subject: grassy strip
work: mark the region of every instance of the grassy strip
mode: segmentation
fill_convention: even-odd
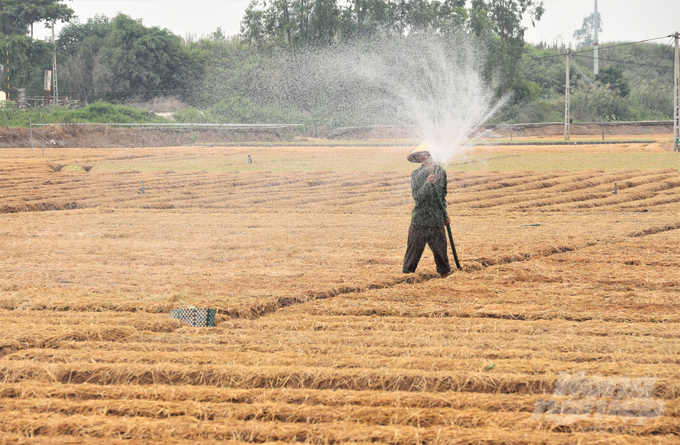
[[[25,110],[15,109],[6,109],[2,111],[3,127],[29,127],[29,119],[34,125],[41,124],[43,117],[46,124],[93,123],[105,124],[110,123],[171,123],[172,121],[162,117],[156,117],[153,113],[132,107],[102,102],[97,102],[81,109],[73,109],[62,107],[57,107]]]
[[[189,145],[195,147],[272,147],[305,147],[328,148],[351,147],[416,147],[423,142],[415,139],[409,140],[400,139],[388,140],[329,140],[315,141],[302,139],[291,141],[251,142],[246,141],[240,142],[227,141],[223,142],[197,143]],[[624,143],[643,144],[657,143],[657,140],[635,138],[595,139],[572,139],[568,142],[563,139],[524,139],[514,138],[513,140],[507,139],[479,139],[463,142],[465,146],[473,147],[480,146],[507,146],[548,145],[603,145]]]
[[[127,171],[131,170],[145,172],[170,170],[177,171],[203,170],[208,171],[247,172],[332,171],[340,172],[359,171],[399,171],[404,172],[412,170],[413,166],[394,156],[367,153],[350,158],[342,155],[325,154],[321,152],[314,155],[304,156],[291,156],[267,154],[252,155],[253,163],[248,165],[246,156],[239,162],[221,162],[214,160],[196,161],[189,163],[183,160],[171,160],[157,159],[139,162],[98,163],[95,168],[99,171]],[[479,155],[472,158],[473,162],[468,158],[462,161],[453,159],[448,168],[458,171],[469,172],[495,171],[506,172],[521,170],[530,170],[536,172],[559,170],[573,172],[588,170],[600,170],[608,172],[633,169],[644,170],[662,169],[675,166],[680,167],[677,161],[677,156],[670,153],[545,153],[521,154],[510,156]]]

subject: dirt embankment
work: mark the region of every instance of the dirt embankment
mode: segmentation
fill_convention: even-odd
[[[195,144],[204,144],[230,142],[263,142],[287,140],[293,140],[292,130],[279,128],[259,128],[255,130],[246,128],[224,129],[208,129],[202,128],[192,129],[169,128],[159,129],[114,127],[103,125],[53,125],[45,127],[44,134],[41,127],[34,127],[32,133],[29,128],[19,127],[8,127],[0,128],[0,148],[50,147],[71,148],[126,148],[149,147],[184,146]]]
[[[644,121],[640,122],[614,122],[592,123],[572,123],[570,126],[570,134],[577,136],[588,136],[604,134],[610,136],[641,135],[650,134],[663,134],[667,133],[672,134],[673,130],[673,123],[670,121]],[[520,137],[551,136],[563,135],[565,130],[564,123],[540,123],[536,124],[494,125],[483,126],[481,131],[489,131],[497,134],[505,138],[511,134]]]
[[[388,126],[372,127],[302,127],[296,131],[290,127],[192,128],[165,128],[161,129],[113,127],[108,125],[79,125],[53,125],[45,127],[34,127],[32,133],[29,128],[17,127],[8,127],[0,128],[0,148],[52,147],[69,148],[123,148],[179,146],[241,142],[271,142],[292,141],[299,138],[330,140],[390,140],[419,139],[417,131],[411,127],[392,127]],[[653,122],[581,123],[571,124],[571,136],[601,135],[614,136],[656,134],[671,134],[673,130],[672,122],[661,121]],[[532,137],[560,136],[564,134],[564,124],[558,123],[540,124],[490,125],[481,127],[477,135],[484,138]]]

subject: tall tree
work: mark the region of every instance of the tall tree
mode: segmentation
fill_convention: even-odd
[[[14,34],[9,37],[8,41],[10,49],[9,54],[9,68],[11,73],[9,86],[13,90],[18,87],[21,88],[27,88],[32,91],[43,91],[43,73],[45,69],[51,69],[52,61],[52,54],[51,45],[43,41],[35,40],[27,36]],[[2,89],[7,89],[7,75],[2,76]]]
[[[2,32],[5,34],[27,34],[32,27],[34,23],[45,22],[47,26],[53,21],[68,22],[74,16],[74,12],[71,8],[64,4],[64,0],[0,0],[0,9],[2,25]]]
[[[257,46],[262,46],[268,38],[264,23],[264,17],[265,15],[264,8],[261,8],[259,0],[252,0],[246,8],[245,13],[240,25],[240,35],[242,40]]]
[[[110,86],[106,83],[109,79],[104,75],[109,72],[103,60],[102,51],[106,44],[106,38],[112,29],[111,20],[103,15],[95,15],[84,23],[74,20],[62,29],[57,40],[57,47],[59,48],[58,59],[60,66],[60,84],[62,93],[72,98],[77,98],[83,106],[91,103],[97,99],[96,91],[103,91],[110,90]]]
[[[298,44],[319,43],[328,43],[334,40],[340,26],[340,11],[337,4],[337,0],[276,0],[268,3],[263,0],[252,0],[246,9],[244,18],[241,23],[241,40],[260,47],[271,45],[289,46]]]
[[[364,37],[379,34],[386,34],[390,32],[390,25],[391,21],[390,10],[390,4],[384,0],[353,0],[340,9],[340,21],[341,19],[340,32],[341,36],[346,39],[352,39],[358,37]]]
[[[578,41],[577,48],[586,47],[594,45],[594,33],[596,17],[595,16],[595,11],[591,14],[583,19],[583,24],[581,29],[575,31],[573,35],[574,39]],[[598,11],[599,23],[598,31],[600,34],[603,30],[602,26],[603,24],[599,13]]]
[[[111,21],[111,29],[106,38],[105,59],[110,71],[112,89],[118,90],[117,98],[124,97],[124,91],[128,96],[154,97],[180,88],[189,72],[190,58],[184,50],[179,37],[168,30],[156,27],[146,28],[140,20],[135,20],[125,14],[120,14]]]
[[[411,0],[408,4],[408,32],[415,32],[443,33],[452,32],[456,32],[462,30],[468,16],[465,6],[466,0],[444,0],[444,3],[437,0],[425,1],[427,0]]]
[[[312,10],[308,20],[309,32],[303,41],[306,43],[312,43],[317,42],[323,44],[328,44],[333,41],[340,26],[340,12],[336,0],[311,0],[313,4]]]
[[[527,28],[522,23],[524,19],[528,18],[533,26],[542,16],[545,11],[542,0],[473,0],[471,14],[470,25],[474,33],[480,36],[492,36],[495,42],[491,46],[487,75],[491,75],[491,71],[496,71],[500,76],[498,85],[500,94],[509,91],[511,87],[520,77],[520,61],[524,47],[524,34]]]
[[[57,39],[57,46],[63,55],[75,55],[80,52],[81,46],[84,42],[90,40],[94,37],[102,40],[108,35],[112,28],[110,18],[101,14],[97,14],[93,17],[88,19],[85,23],[81,23],[77,18],[62,28]]]
[[[9,65],[1,68],[11,73],[9,85],[11,89],[19,87],[42,91],[43,70],[51,67],[51,52],[47,43],[33,40],[28,34],[36,22],[45,22],[49,24],[53,21],[69,21],[73,16],[73,10],[65,5],[62,0],[0,0],[0,25],[2,33],[8,36],[9,52]],[[7,76],[2,76],[3,88],[7,88]]]

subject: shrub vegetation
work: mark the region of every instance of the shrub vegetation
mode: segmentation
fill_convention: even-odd
[[[277,66],[311,48],[333,50],[333,45],[435,34],[447,39],[465,35],[479,44],[482,75],[499,96],[513,94],[510,102],[493,120],[510,123],[562,121],[565,86],[565,45],[526,44],[523,23],[539,21],[544,11],[543,3],[532,0],[471,0],[433,1],[405,0],[397,5],[382,0],[341,4],[332,0],[325,0],[312,8],[309,2],[288,1],[264,2],[253,0],[246,11],[239,36],[227,37],[221,29],[201,37],[180,37],[165,29],[145,26],[142,21],[123,14],[110,18],[100,14],[81,23],[61,1],[52,0],[54,17],[43,17],[37,0],[31,0],[5,17],[13,84],[1,86],[16,99],[19,87],[26,88],[29,96],[41,96],[43,72],[53,64],[50,44],[31,38],[28,23],[53,18],[68,22],[57,38],[60,96],[79,101],[82,111],[52,109],[14,113],[6,109],[2,112],[2,125],[26,125],[30,118],[42,116],[49,122],[146,122],[155,119],[152,114],[96,103],[100,101],[120,104],[145,102],[161,98],[177,98],[190,108],[174,114],[177,122],[253,123],[301,123],[315,125],[359,125],[386,124],[377,116],[353,117],[340,108],[315,117],[284,94],[275,93]],[[672,74],[673,56],[670,44],[645,43],[619,46],[617,41],[600,47],[601,62],[599,76],[593,75],[590,41],[582,40],[572,57],[572,117],[577,121],[651,120],[672,118]]]

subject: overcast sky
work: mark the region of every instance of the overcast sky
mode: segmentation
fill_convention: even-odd
[[[67,2],[82,22],[99,13],[112,17],[121,12],[135,18],[141,18],[146,26],[157,26],[168,29],[181,36],[189,34],[206,35],[221,27],[228,36],[239,33],[239,25],[249,0],[74,0]],[[680,30],[680,0],[598,0],[598,7],[604,26],[600,38],[601,43],[616,41],[638,41],[668,35]],[[550,44],[556,41],[570,42],[575,30],[580,29],[584,18],[594,11],[594,0],[544,0],[546,12],[534,29],[529,25],[525,40],[536,43],[543,41]],[[36,24],[35,38],[48,37],[49,31]]]

